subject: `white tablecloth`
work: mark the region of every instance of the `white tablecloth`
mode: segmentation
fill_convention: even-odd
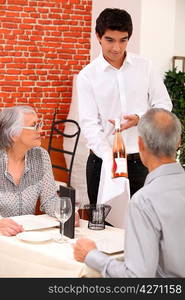
[[[102,277],[99,273],[94,270],[89,268],[83,263],[77,262],[73,257],[72,239],[69,243],[61,244],[57,243],[52,240],[40,243],[32,243],[19,240],[16,236],[10,237],[0,236],[0,278],[13,277],[40,277],[44,278],[49,277],[49,278],[54,277],[72,278],[79,277]],[[82,232],[84,237],[85,236],[96,240],[110,233],[114,240],[114,236],[113,232],[119,232],[124,239],[124,231],[114,228],[106,226],[106,230],[97,231],[91,230],[87,228],[87,221],[81,220],[83,229],[79,232],[78,237],[80,237]],[[50,232],[55,235],[58,231],[58,228],[51,228],[49,229],[43,229],[43,231]],[[80,228],[76,228],[77,232]]]

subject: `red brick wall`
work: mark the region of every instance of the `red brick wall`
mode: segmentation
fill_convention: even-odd
[[[44,118],[45,124],[44,130],[47,136],[50,130],[51,122],[55,108],[58,109],[58,118],[66,118],[70,105],[72,93],[72,83],[73,75],[78,73],[90,60],[90,41],[92,0],[0,0],[0,107],[22,104],[27,104],[33,106],[39,114],[39,116]]]

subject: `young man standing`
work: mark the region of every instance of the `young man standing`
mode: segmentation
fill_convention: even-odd
[[[137,138],[137,125],[140,117],[151,107],[160,107],[168,110],[172,110],[172,104],[164,83],[158,73],[154,70],[150,61],[135,54],[130,53],[126,51],[127,45],[132,33],[132,23],[131,16],[124,10],[113,8],[107,8],[100,13],[96,21],[96,35],[102,49],[100,55],[80,72],[77,78],[77,87],[79,106],[79,117],[81,129],[87,141],[87,146],[90,151],[86,168],[88,196],[91,203],[96,203],[99,185],[102,161],[109,163],[112,158],[112,152],[114,125],[114,120],[119,117],[122,123],[121,128],[124,141],[126,146],[128,166],[128,175],[130,184],[131,196],[143,186],[147,173],[147,169],[141,162],[138,151]]]

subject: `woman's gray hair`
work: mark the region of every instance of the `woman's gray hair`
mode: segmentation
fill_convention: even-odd
[[[0,112],[0,149],[6,149],[11,148],[14,142],[13,141],[12,137],[17,136],[19,136],[22,131],[22,128],[21,128],[24,124],[24,114],[30,114],[32,113],[36,115],[35,111],[32,107],[28,106],[13,106],[15,107],[5,108]]]
[[[142,138],[144,143],[149,151],[154,155],[158,157],[166,156],[169,157],[175,157],[177,149],[181,136],[181,123],[175,114],[164,109],[160,108],[152,108],[145,113],[141,118],[138,125],[138,130],[139,134]]]

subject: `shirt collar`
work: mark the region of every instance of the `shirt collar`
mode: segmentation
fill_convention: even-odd
[[[114,69],[116,70],[118,69],[114,68],[108,61],[107,62],[103,56],[102,50],[101,50],[98,58],[99,62],[99,67],[102,68],[103,72],[104,71],[108,68]],[[120,70],[126,66],[124,65],[130,64],[132,65],[133,64],[133,60],[130,53],[128,52],[126,52],[126,56],[123,64],[120,69]]]
[[[172,163],[164,164],[158,167],[152,171],[148,174],[145,181],[145,185],[148,184],[156,178],[162,176],[174,174],[184,173],[185,172],[183,168],[180,163],[176,162],[174,163]]]
[[[133,58],[130,52],[126,52],[125,62],[132,65],[134,64]]]
[[[29,150],[28,150],[25,155],[25,168],[24,173],[28,172],[30,169],[30,163],[28,159],[29,154]]]
[[[1,149],[3,157],[3,159],[5,163],[5,173],[9,172],[8,171],[8,158],[7,151],[5,149]],[[30,153],[26,152],[25,157],[25,166],[24,173],[28,172],[30,169],[30,164],[28,160],[28,156],[29,154]]]
[[[1,149],[0,154],[2,157],[3,163],[4,173],[7,173],[7,169],[8,159],[7,153],[5,149]]]
[[[103,71],[107,68],[112,67],[105,59],[103,56],[102,50],[101,50],[98,58],[99,62],[99,66]]]

